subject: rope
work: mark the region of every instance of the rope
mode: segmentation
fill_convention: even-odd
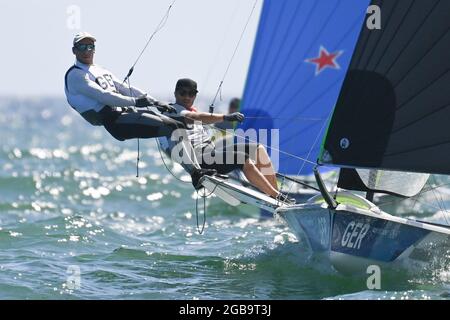
[[[177,0],[174,0],[157,26],[155,30],[151,35],[147,42],[130,69],[127,74],[123,81],[123,83],[127,82],[131,97],[135,98],[132,89],[130,79],[135,67],[152,40],[153,40],[154,36],[164,27],[168,20],[170,12],[173,6]],[[137,142],[137,147],[138,151],[136,163],[136,176],[138,179],[139,175],[140,149],[140,140],[138,137]]]
[[[141,139],[137,138],[137,150],[136,169],[136,178],[139,178],[139,172],[140,154],[140,140]],[[125,82],[126,80],[130,94],[130,98],[131,97],[135,98],[131,85],[131,82],[129,77],[128,77],[123,81]]]
[[[184,181],[180,178],[176,176],[173,172],[167,165],[164,159],[163,153],[161,149],[160,143],[158,139],[156,139],[156,143],[160,154],[161,159],[167,171],[177,180],[183,183],[189,183],[188,181]]]
[[[220,181],[208,195],[206,195],[206,188],[203,188],[203,196],[199,196],[199,192],[198,190],[196,191],[197,195],[196,202],[196,214],[197,230],[200,235],[202,235],[204,231],[206,223],[206,198],[210,197],[215,191],[216,190],[218,186],[222,184]],[[199,197],[202,197],[203,199],[203,223],[202,228],[200,231],[199,221],[198,202]]]
[[[268,149],[274,150],[278,152],[286,155],[295,159],[302,161],[303,163],[297,175],[301,175],[300,174],[304,167],[307,163],[309,164],[316,165],[316,163],[304,158],[295,155],[281,150],[277,148],[255,141],[247,137],[238,135],[234,131],[233,135],[240,138],[247,139],[249,142],[258,143],[264,146]],[[328,121],[324,121],[324,123],[309,151],[307,157],[309,157],[313,149],[321,135],[321,133],[324,129]],[[226,133],[228,132],[227,130],[215,127],[211,125],[205,124],[204,126]],[[287,193],[287,197],[290,194],[292,189],[293,185],[291,185]],[[284,179],[283,182],[282,187],[284,184]],[[284,200],[282,204],[285,204]]]
[[[200,235],[202,235],[204,231],[206,224],[206,200],[204,196],[203,198],[203,220],[202,229],[200,229],[199,221],[198,202],[199,197],[197,191],[196,206],[196,214],[197,230]]]
[[[136,177],[139,178],[139,170],[140,154],[140,140],[138,137],[137,142],[137,158],[136,169],[137,173]]]
[[[327,125],[328,121],[325,121],[315,140],[313,144],[312,144],[307,156],[307,158],[309,158],[311,154],[313,149],[321,135],[322,131],[324,130],[326,125]],[[306,161],[304,161],[300,169],[297,174],[298,177],[306,165]],[[287,197],[291,193],[293,185],[291,185],[287,193]]]
[[[320,189],[309,185],[308,184],[298,180],[298,179],[293,178],[279,173],[276,173],[277,176],[282,178],[284,180],[282,181],[287,180],[296,183],[310,189],[320,192]]]

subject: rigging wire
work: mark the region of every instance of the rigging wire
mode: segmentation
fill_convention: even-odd
[[[209,68],[205,78],[201,81],[203,82],[201,83],[208,84],[210,80],[211,74],[214,70],[214,67],[217,67],[217,61],[220,59],[219,54],[223,52],[224,51],[225,41],[229,34],[230,34],[231,26],[236,24],[236,17],[238,12],[239,12],[243,2],[241,1],[237,1],[232,16],[227,19],[229,22],[227,29],[226,27],[227,32],[224,34],[221,42],[215,54],[214,59],[211,60],[212,62]]]
[[[165,14],[157,26],[155,30],[151,35],[135,61],[129,71],[126,77],[124,78],[123,83],[124,83],[129,79],[133,72],[135,67],[139,61],[156,34],[163,29],[163,28],[167,22],[172,8],[176,2],[178,0],[174,0],[171,4],[167,10]]]
[[[249,24],[255,10],[258,0],[255,0],[253,7],[242,32],[239,40],[235,48],[231,58],[225,72],[223,77],[219,84],[217,91],[213,100],[210,106],[209,107],[209,111],[212,115],[214,113],[215,103],[218,97],[221,92],[223,84],[227,75],[232,64],[239,47]]]
[[[203,196],[203,222],[201,230],[200,227],[199,220],[198,201],[201,196],[200,197],[198,192],[197,190],[196,205],[196,214],[197,232],[201,235],[202,235],[206,226],[206,197]]]
[[[309,160],[298,156],[288,152],[286,152],[278,148],[274,147],[268,145],[251,139],[251,138],[234,133],[233,134],[234,136],[248,141],[253,143],[257,143],[267,148],[278,152],[298,160],[305,162],[309,164],[316,165],[316,162],[313,162]],[[209,124],[203,124],[203,126],[220,131],[224,133],[230,132],[225,129],[218,128],[213,126]]]
[[[398,204],[405,201],[413,199],[415,204],[414,205],[415,207],[416,203],[418,203],[436,210],[441,210],[441,208],[439,206],[430,204],[420,200],[417,195],[416,197],[412,198],[400,198],[388,201],[381,202],[376,204],[378,207],[382,208],[388,205],[393,204]],[[446,220],[448,219],[446,218],[445,218]],[[450,223],[448,223],[449,224],[450,226]]]
[[[140,155],[140,140],[141,139],[137,138],[137,149],[136,168],[136,178],[139,178],[139,173]],[[131,84],[130,77],[127,77],[124,81],[128,82],[127,83],[130,94],[131,97],[135,98],[134,92],[133,92]]]
[[[189,183],[189,181],[185,181],[175,175],[175,173],[169,168],[164,159],[164,157],[159,140],[155,138],[157,146],[159,151],[160,157],[167,171],[177,180],[183,183]]]
[[[202,235],[204,231],[206,224],[206,198],[212,195],[216,189],[219,183],[209,195],[206,195],[206,191],[204,191],[203,197],[199,195],[199,191],[197,189],[196,191],[197,195],[196,200],[196,214],[197,230],[200,235]],[[167,171],[177,180],[183,183],[190,183],[187,181],[185,181],[175,175],[165,162],[160,143],[158,139],[156,139],[156,143],[158,148],[161,159]],[[203,224],[201,230],[200,227],[199,220],[198,199],[201,197],[203,198]]]
[[[242,136],[238,134],[234,131],[232,136],[245,139],[250,142],[257,143],[262,145],[268,149],[275,150],[278,152],[299,160],[303,162],[303,164],[298,174],[296,175],[300,175],[300,173],[303,169],[306,163],[316,165],[316,163],[290,153],[283,151],[279,149],[253,140],[248,137]],[[210,129],[219,131],[224,133],[228,133],[228,130],[215,127],[211,126],[213,125],[203,124]],[[317,189],[313,187],[299,181],[296,181],[292,179],[287,179],[298,184],[300,184],[310,189],[317,190]],[[287,177],[283,175],[278,174],[282,179],[282,183],[280,189],[281,190]],[[317,141],[320,136],[320,133],[317,137],[308,154],[308,158],[312,150]],[[292,183],[287,194],[289,195],[292,189],[293,185]],[[326,122],[325,122],[320,132],[325,128]],[[284,200],[282,204],[285,204]]]
[[[322,133],[326,126],[329,121],[324,121],[324,122],[321,129],[316,137],[316,138],[309,151],[307,155],[307,158],[309,158],[312,152],[314,147],[317,143],[322,134]],[[303,170],[307,162],[305,160],[302,165],[300,169],[297,174],[298,177],[300,174]],[[293,185],[292,184],[288,190],[287,195],[288,195],[291,193]],[[317,163],[312,163],[315,164]]]
[[[206,194],[206,188],[203,188],[203,196],[199,195],[199,190],[196,190],[197,195],[196,200],[196,214],[197,230],[200,235],[202,235],[204,231],[206,224],[206,198],[210,197],[215,191],[222,183],[220,181],[219,183],[215,185],[214,189],[207,195]],[[202,229],[200,229],[199,218],[198,204],[198,200],[200,197],[203,198],[203,220]]]
[[[197,195],[196,200],[196,212],[197,230],[200,235],[202,235],[204,231],[206,223],[206,198],[210,197],[215,191],[222,184],[220,181],[219,183],[215,185],[214,189],[207,195],[206,194],[206,188],[203,188],[204,191],[202,196],[199,194],[199,190],[196,190]],[[178,178],[168,166],[165,161],[159,141],[158,139],[155,144],[157,144],[161,159],[167,171],[177,180],[183,183],[190,183],[190,182],[182,180],[183,179]],[[203,198],[203,224],[201,230],[200,228],[199,219],[198,200],[199,198]]]
[[[131,87],[130,78],[134,70],[134,69],[156,34],[164,27],[168,20],[172,8],[177,0],[174,0],[150,37],[142,50],[133,64],[123,82],[127,82],[131,92]],[[252,10],[243,31],[234,51],[223,77],[219,84],[216,94],[209,108],[210,113],[214,113],[214,106],[219,94],[221,94],[222,87],[236,54],[244,35],[254,11],[258,0],[255,0]],[[312,164],[316,164],[316,163],[270,146],[264,145],[266,147],[302,161],[303,163],[297,175],[299,175],[307,163]],[[447,212],[441,194],[436,195],[434,188],[425,192],[432,191],[441,210]],[[177,177],[176,177],[166,164],[162,155],[159,143],[157,143],[161,158],[167,170],[178,180],[187,183]],[[138,138],[137,174],[139,177],[140,143]],[[202,234],[204,230],[206,221],[206,210],[204,210],[204,221],[202,230],[198,232]],[[309,157],[315,144],[320,136],[320,133],[316,138],[316,139],[310,150],[309,150],[307,158]],[[204,203],[205,208],[205,198],[211,195],[215,190],[219,184],[218,184],[214,190],[206,197],[206,190],[203,195]],[[248,119],[263,119],[268,117],[248,117]],[[319,121],[323,121],[323,119],[304,119],[302,120]],[[287,193],[289,195],[292,189],[292,184]],[[198,211],[197,214],[197,226],[199,229],[198,218]],[[249,138],[243,137],[248,140],[252,142]],[[219,130],[226,132],[226,130],[220,129]],[[235,134],[238,138],[240,136]],[[197,198],[197,205],[198,203],[198,196]],[[284,185],[284,178],[283,183]]]
[[[138,62],[141,58],[144,53],[147,49],[150,43],[153,39],[156,34],[163,29],[167,22],[172,8],[177,0],[174,0],[170,5],[155,30],[151,35],[143,48],[130,69],[129,69],[128,73],[124,79],[122,83],[127,83],[130,92],[130,96],[135,98],[132,90],[130,78],[134,71],[134,69]],[[136,162],[136,176],[138,179],[139,175],[140,149],[140,140],[141,139],[137,138],[137,148],[138,150]]]
[[[158,32],[163,29],[167,22],[172,8],[177,0],[174,0],[169,7],[154,31],[149,38],[144,47],[139,54],[123,81],[128,83],[131,95],[132,94],[130,78],[133,73],[135,67],[153,39]],[[255,1],[244,28],[242,32],[223,76],[221,80],[214,98],[209,108],[211,115],[214,111],[214,105],[222,89],[223,84],[227,76],[236,55],[249,24],[255,10],[258,0]],[[279,152],[303,161],[303,165],[300,171],[300,173],[306,163],[315,164],[315,163],[297,156],[267,145],[265,147]],[[164,161],[159,143],[157,143],[163,164],[173,177],[180,181],[185,182],[178,178],[168,167]],[[139,138],[138,140],[137,172],[137,178],[139,175],[140,145]],[[323,119],[308,119],[312,121],[323,121]],[[244,137],[243,138],[251,142],[255,142],[248,138]],[[308,155],[309,156],[312,151],[312,147]],[[250,117],[256,119],[259,117]],[[235,134],[238,138],[240,136]],[[224,131],[223,129],[219,129]],[[211,194],[216,190],[214,190]],[[283,182],[284,184],[284,177]]]
[[[388,205],[392,204],[396,204],[410,200],[414,200],[414,207],[418,203],[436,210],[441,210],[444,214],[444,218],[450,226],[447,215],[450,213],[447,209],[443,208],[437,199],[435,193],[434,193],[437,189],[450,186],[450,183],[437,184],[435,181],[435,184],[423,189],[420,193],[413,197],[407,198],[396,198],[392,200],[386,201],[377,202],[377,206],[381,208]],[[420,197],[428,193],[432,193],[437,203],[436,205],[431,204],[420,200]]]

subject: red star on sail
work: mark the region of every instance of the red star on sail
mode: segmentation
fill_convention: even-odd
[[[316,77],[318,75],[326,68],[340,69],[340,65],[339,65],[336,60],[341,54],[342,56],[343,51],[338,51],[330,54],[323,46],[321,46],[319,51],[319,55],[317,58],[313,58],[305,60],[305,61],[309,63],[316,64],[316,69],[315,73]]]

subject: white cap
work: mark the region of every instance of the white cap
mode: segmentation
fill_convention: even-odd
[[[73,41],[73,45],[74,45],[83,39],[87,38],[91,39],[95,42],[96,40],[94,36],[86,32],[81,32],[77,34],[76,34]]]

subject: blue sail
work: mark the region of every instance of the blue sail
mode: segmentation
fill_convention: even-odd
[[[276,142],[276,135],[269,135],[268,142],[272,159],[278,172],[291,175],[306,175],[310,174],[319,154],[321,142],[326,129],[327,123],[336,102],[360,32],[364,22],[369,0],[265,0],[263,7],[242,103],[242,111],[246,116],[246,121],[239,127],[245,130],[250,129],[279,129],[279,146]],[[309,162],[301,161],[306,158]]]

